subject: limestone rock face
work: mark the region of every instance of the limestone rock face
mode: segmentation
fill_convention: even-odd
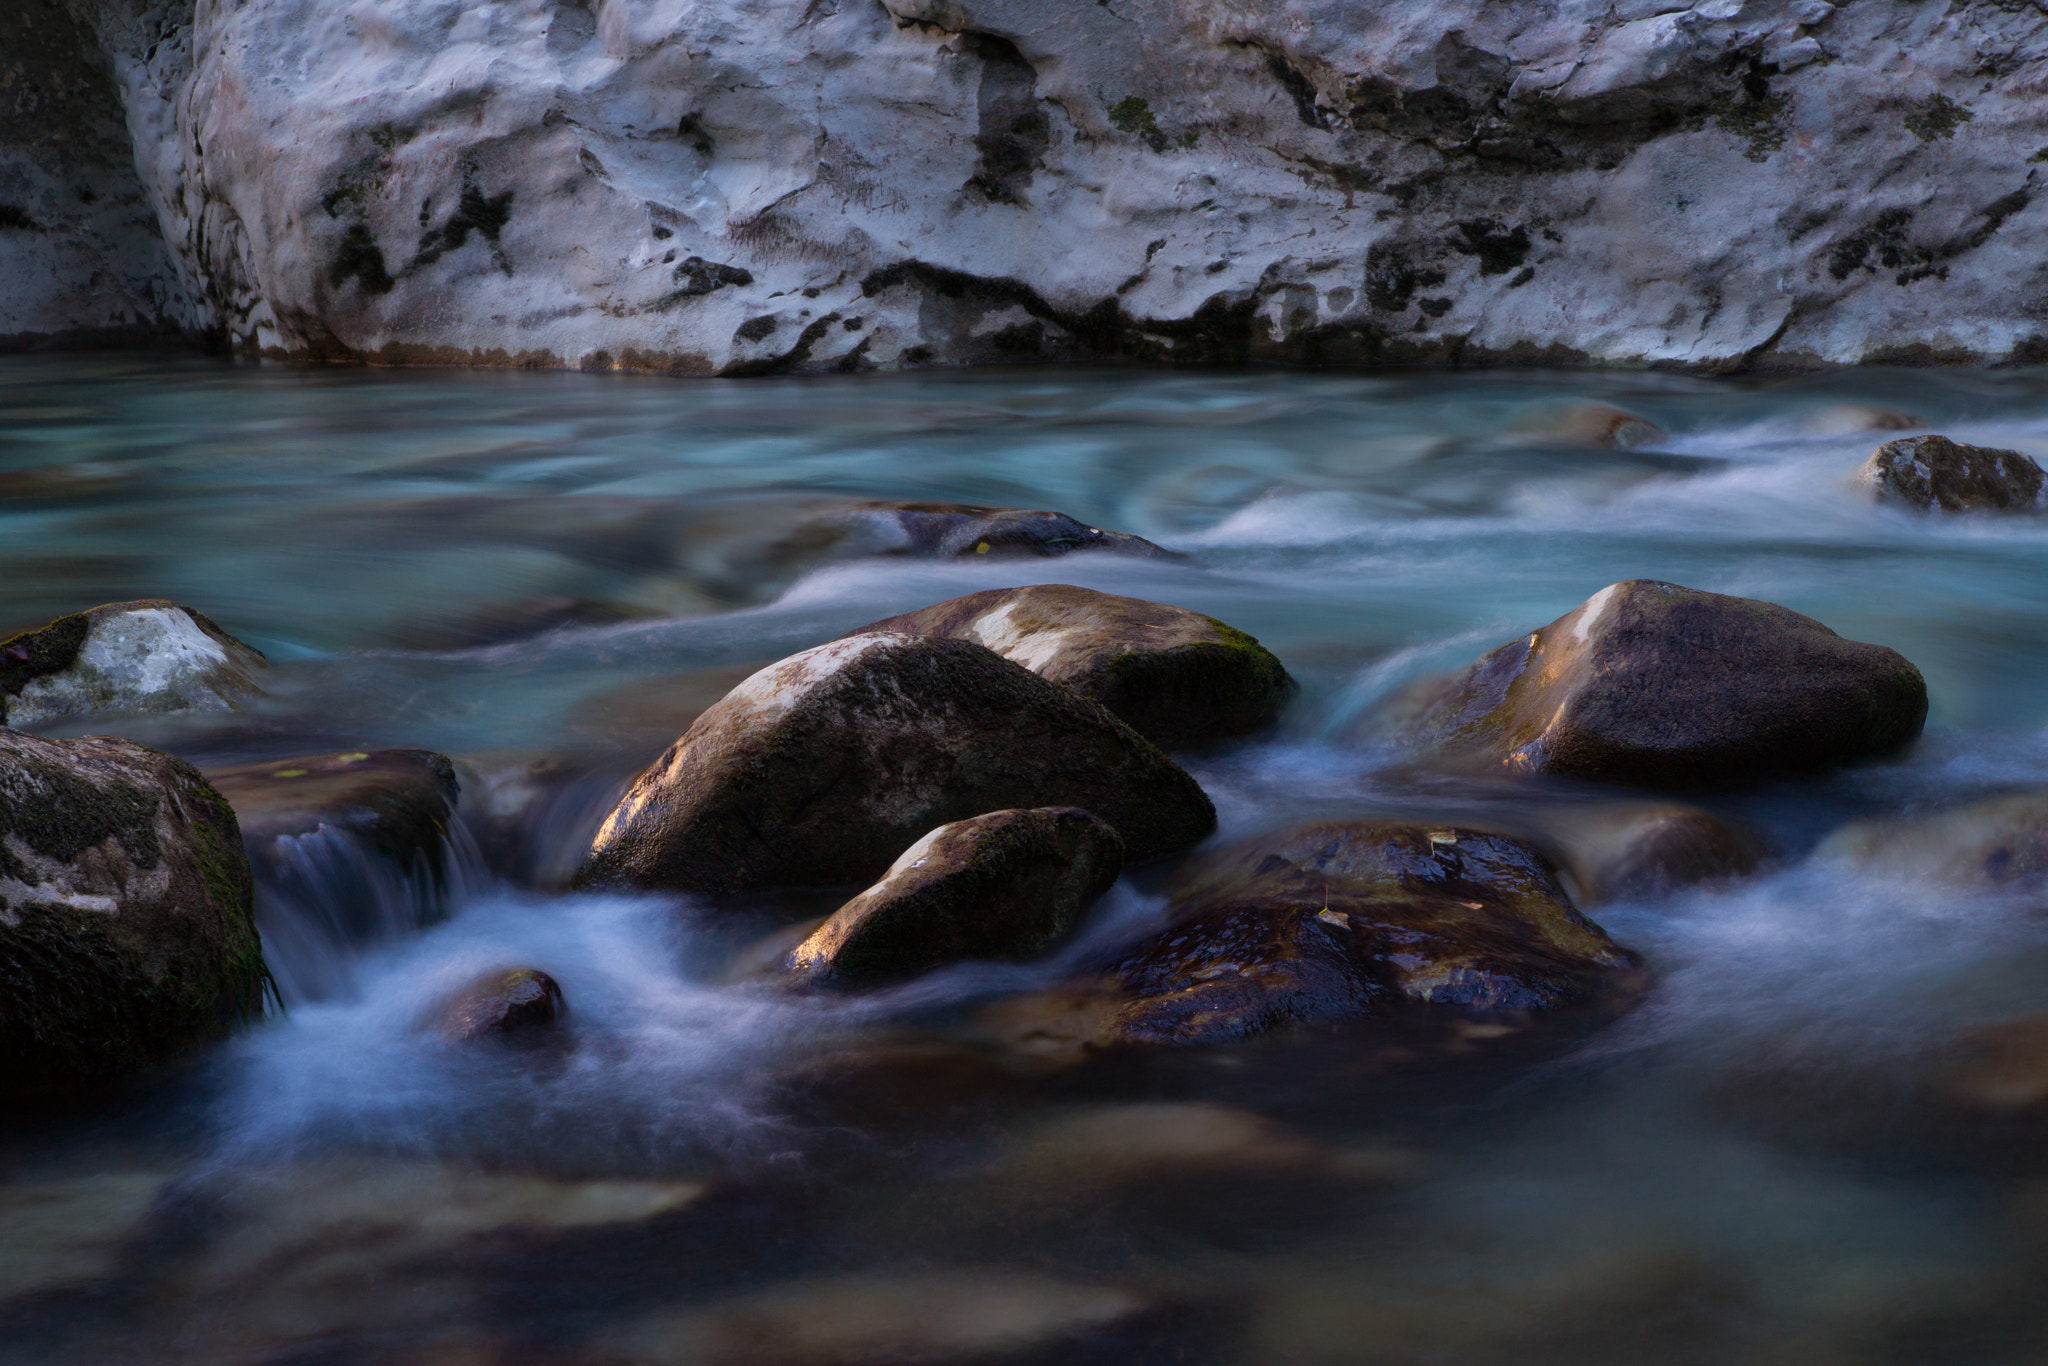
[[[880,622],[862,629],[971,640],[1102,703],[1139,733],[1164,748],[1188,747],[1244,734],[1270,722],[1295,686],[1279,661],[1250,636],[1212,618],[1172,606],[1065,585],[1040,585],[975,593]]]
[[[187,280],[197,321],[245,348],[296,356],[657,368],[736,375],[974,361],[1120,357],[1328,363],[1442,359],[1645,361],[1702,368],[2035,358],[2046,331],[2025,303],[2048,292],[2037,147],[2048,144],[2048,16],[2030,4],[1828,4],[1821,0],[1732,0],[1591,6],[1525,0],[1264,7],[1213,0],[1133,0],[1083,7],[1049,0],[717,0],[713,3],[391,0],[369,17],[322,0],[68,0],[104,45],[172,266],[155,273],[168,298]],[[7,307],[28,315],[55,307],[6,274]]]
[[[228,710],[260,690],[258,676],[268,665],[260,653],[232,637],[199,612],[166,600],[142,600],[105,605],[57,619],[44,627],[0,641],[0,722],[17,728],[64,717],[111,713]]]
[[[969,641],[873,633],[843,638],[772,664],[732,691],[638,778],[598,833],[578,881],[722,893],[765,884],[821,885],[871,882],[908,846],[939,825],[997,810],[1058,805],[1082,806],[1115,828],[1133,859],[1189,847],[1214,829],[1214,808],[1193,779],[1101,706]]]
[[[952,962],[972,959],[1029,960],[1056,945],[1120,876],[1124,844],[1113,828],[1086,811],[1067,807],[995,812],[939,827],[903,852],[880,881],[843,906],[793,951],[788,962],[793,979],[804,984],[858,986],[904,979]]]
[[[1636,959],[1573,908],[1538,852],[1514,839],[1476,830],[1333,821],[1312,824],[1249,842],[1198,869],[1176,889],[1171,926],[1112,966],[1111,974],[1127,998],[1102,1028],[1102,1042],[1172,1044],[1211,1042],[1318,1019],[1373,1015],[1394,1024],[1454,1027],[1461,1022],[1513,1033],[1563,1009],[1623,1005],[1644,985]]]
[[[1992,510],[2041,510],[2048,505],[2048,477],[2032,458],[2020,452],[1963,445],[1936,434],[1892,441],[1880,446],[1860,472],[1861,479],[1882,500],[1922,509],[1949,512]]]
[[[66,1091],[117,1077],[221,1036],[259,1009],[268,977],[252,916],[252,882],[233,811],[196,771],[182,761],[126,741],[101,736],[55,742],[0,728],[0,1096]]]
[[[1470,755],[1519,773],[1548,773],[1663,787],[1721,783],[1773,772],[1811,770],[1892,753],[1919,735],[1927,709],[1925,682],[1912,664],[1888,648],[1843,639],[1817,621],[1772,604],[1641,579],[1610,586],[1562,618],[1481,658],[1461,674],[1417,690],[1418,734],[1450,753]]]

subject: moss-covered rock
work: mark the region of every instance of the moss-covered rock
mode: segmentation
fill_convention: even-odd
[[[905,848],[939,825],[996,810],[1071,805],[1090,810],[1117,830],[1133,859],[1189,847],[1214,829],[1214,807],[1192,778],[1100,705],[968,641],[872,633],[847,637],[793,656],[755,674],[707,712],[635,782],[594,839],[578,882],[723,892],[764,885],[860,885],[878,878]]]
[[[1964,445],[1937,434],[1893,440],[1879,447],[1858,473],[1864,484],[1882,501],[1930,511],[2038,511],[2048,508],[2048,477],[2034,460],[2021,452]]]
[[[537,1045],[552,1036],[567,1014],[566,999],[558,983],[548,974],[532,967],[488,972],[451,995],[433,1012],[432,1028],[449,1042],[466,1043],[489,1039],[517,1045]]]
[[[1517,840],[1480,830],[1329,820],[1249,841],[1195,868],[1174,890],[1170,926],[1113,963],[1108,972],[1125,999],[1101,1025],[1102,1043],[1178,1045],[1214,1042],[1322,1019],[1366,1016],[1400,1029],[1519,1034],[1562,1012],[1618,1009],[1633,1001],[1645,982],[1636,958],[1574,909],[1539,852]]]
[[[309,834],[324,827],[352,832],[364,845],[406,870],[422,859],[430,870],[438,866],[459,791],[454,769],[447,756],[423,750],[384,750],[333,753],[209,770],[206,777],[234,808],[251,858],[260,861],[275,857],[279,839]]]
[[[1548,773],[1652,786],[1685,787],[1738,781],[1776,772],[1811,771],[1894,753],[1919,735],[1928,709],[1925,682],[1913,664],[1886,647],[1847,640],[1813,619],[1769,603],[1710,593],[1650,580],[1612,584],[1564,617],[1489,653],[1458,674],[1424,684],[1410,694],[1402,724],[1425,745],[1523,774]]]
[[[109,736],[56,742],[0,729],[0,1094],[15,1096],[73,1091],[127,1074],[218,1038],[259,1012],[269,978],[252,918],[252,880],[233,810],[196,770],[179,759]]]
[[[788,960],[793,980],[807,985],[862,986],[905,979],[952,962],[973,959],[1028,960],[1055,946],[1119,877],[1124,844],[1114,829],[1087,811],[1068,807],[994,812],[937,828],[902,853],[881,880],[844,905],[795,949]]]
[[[984,591],[944,602],[862,629],[971,640],[1100,702],[1139,733],[1165,749],[1195,746],[1248,733],[1272,722],[1296,686],[1278,660],[1250,636],[1215,619],[1182,608],[1057,584]]]
[[[105,605],[56,619],[47,625],[0,641],[0,722],[17,728],[70,716],[116,713],[230,710],[261,689],[256,678],[268,666],[262,654],[232,637],[196,610],[163,600],[142,600]]]

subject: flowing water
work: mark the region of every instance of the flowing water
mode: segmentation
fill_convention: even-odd
[[[1877,442],[1869,407],[1906,411],[1954,438],[2048,455],[2048,374],[1875,371],[1768,380],[1545,372],[1329,374],[1039,370],[733,383],[565,374],[312,370],[121,356],[0,361],[0,636],[98,601],[163,596],[196,606],[273,659],[268,697],[242,715],[124,721],[121,731],[212,766],[348,748],[426,747],[457,758],[463,814],[441,869],[368,867],[359,849],[307,845],[266,882],[260,914],[289,1009],[190,1067],[76,1114],[0,1117],[0,1359],[40,1362],[439,1362],[1994,1363],[2048,1362],[2048,1135],[1998,1143],[1938,1118],[1901,1082],[1961,1026],[2048,1008],[2048,922],[2037,908],[1812,856],[1829,828],[1863,815],[1926,811],[2048,781],[2048,520],[1919,517],[1874,506],[1850,477]],[[1896,761],[1715,799],[1764,833],[1772,858],[1754,879],[1594,910],[1659,976],[1640,1010],[1547,1057],[1363,1076],[1322,1047],[1261,1044],[1095,1068],[989,1060],[953,1027],[985,1000],[1060,975],[1060,964],[958,968],[893,992],[834,1002],[789,998],[742,980],[750,939],[834,899],[717,915],[679,898],[564,893],[564,874],[624,781],[749,669],[878,618],[986,587],[1062,581],[1201,609],[1259,636],[1304,685],[1276,733],[1187,760],[1232,832],[1317,813],[1508,816],[1599,795],[1458,783],[1419,770],[1373,729],[1376,703],[1635,576],[1775,601],[1912,658],[1931,686],[1927,736]],[[861,556],[802,530],[821,510],[864,498],[1048,508],[1158,541],[1184,559]],[[439,995],[482,970],[520,963],[554,974],[570,999],[571,1045],[539,1054],[451,1049],[416,1028]],[[1160,913],[1142,875],[1106,898],[1065,960]],[[1566,440],[1585,403],[1615,404],[1662,428],[1625,447]]]

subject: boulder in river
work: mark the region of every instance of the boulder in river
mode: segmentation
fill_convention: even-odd
[[[0,723],[18,728],[70,716],[116,713],[230,710],[261,689],[256,678],[268,665],[261,653],[234,638],[201,613],[167,600],[141,600],[104,605],[55,619],[47,625],[0,641]]]
[[[1931,511],[2039,510],[2048,505],[2048,477],[2034,460],[2021,452],[1964,445],[1939,435],[1926,435],[1885,442],[1861,469],[1858,475],[1880,500]]]
[[[307,835],[324,828],[352,832],[364,845],[406,870],[422,860],[429,869],[438,867],[458,793],[456,774],[447,756],[424,750],[398,749],[331,753],[209,770],[207,778],[235,809],[246,846],[257,861],[274,856],[279,839]]]
[[[450,1042],[465,1043],[488,1039],[524,1046],[545,1041],[567,1015],[565,997],[557,981],[545,972],[531,967],[488,972],[448,997],[433,1014],[435,1031]]]
[[[585,886],[622,885],[716,893],[762,886],[872,883],[911,844],[939,825],[997,810],[1072,805],[1092,812],[1118,831],[1132,860],[1192,846],[1215,828],[1214,807],[1192,778],[1102,706],[968,641],[875,633],[842,638],[770,665],[731,691],[637,779],[597,834],[578,881]]]
[[[1960,887],[2030,891],[2048,884],[2048,791],[2035,790],[1994,797],[1929,816],[1859,821],[1840,828],[1823,841],[1817,851],[1820,856],[1842,858],[1885,876],[1920,878]]]
[[[1029,960],[1065,939],[1088,908],[1114,884],[1123,866],[1123,840],[1112,827],[1088,812],[1071,806],[994,812],[938,827],[903,852],[880,881],[841,907],[789,955],[790,973],[800,983],[839,986],[875,985],[904,979],[953,962],[972,959]]]
[[[790,539],[795,542],[829,541],[838,553],[946,559],[980,557],[1054,557],[1086,549],[1155,558],[1174,557],[1174,553],[1138,536],[1091,527],[1063,513],[1045,510],[1013,509],[937,503],[896,503],[862,502],[814,516],[799,526]]]
[[[1687,886],[1731,880],[1754,872],[1764,857],[1761,841],[1747,828],[1698,807],[1678,803],[1660,802],[1600,805],[1559,811],[1542,822],[1540,843],[1555,853],[1581,904],[1659,896]]]
[[[0,1093],[9,1096],[80,1089],[146,1067],[226,1034],[260,1009],[269,978],[252,914],[252,879],[231,806],[186,762],[128,741],[105,737],[52,741],[0,728]]]
[[[1478,830],[1374,822],[1322,821],[1249,841],[1197,868],[1175,888],[1170,924],[1108,968],[1124,999],[1100,1026],[1099,1043],[1200,1045],[1321,1019],[1370,1016],[1394,1026],[1503,1037],[1528,1031],[1550,1016],[1618,1009],[1632,1002],[1646,980],[1636,958],[1574,909],[1538,851],[1510,837]]]
[[[886,620],[862,629],[970,640],[1099,702],[1152,742],[1168,749],[1199,745],[1247,733],[1271,722],[1296,686],[1278,660],[1254,638],[1218,620],[1182,608],[1055,583],[978,592]]]
[[[1819,622],[1777,605],[1649,580],[1630,580],[1607,587],[1565,616],[1482,657],[1459,674],[1423,685],[1410,695],[1415,735],[1446,753],[1476,757],[1516,773],[1543,773],[1661,787],[1709,786],[1779,772],[1811,771],[1894,753],[1919,735],[1928,709],[1925,681],[1912,664],[1890,648],[1844,639]]]

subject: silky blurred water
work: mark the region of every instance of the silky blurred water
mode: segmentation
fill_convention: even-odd
[[[392,745],[447,751],[464,774],[465,862],[433,916],[407,902],[359,944],[323,937],[309,896],[303,933],[273,936],[294,1007],[195,1067],[83,1114],[0,1120],[0,1358],[44,1362],[952,1361],[2013,1363],[2047,1361],[2048,1162],[1926,1128],[1899,1080],[1953,1028],[2048,1007],[2048,926],[2038,906],[1855,869],[1810,852],[1839,823],[2048,783],[2048,518],[1926,518],[1876,506],[1854,482],[1880,408],[1960,440],[2048,455],[2048,373],[1876,370],[1750,381],[1596,372],[1318,374],[1043,370],[730,382],[545,373],[305,369],[112,355],[0,360],[0,636],[102,601],[162,596],[195,606],[273,659],[270,695],[243,715],[122,720],[118,730],[208,764]],[[1600,796],[1455,783],[1419,771],[1371,728],[1376,703],[1635,576],[1771,600],[1908,655],[1930,682],[1928,735],[1897,761],[1716,799],[1765,834],[1772,857],[1758,878],[1594,911],[1660,975],[1641,1010],[1558,1054],[1519,1065],[1365,1080],[1318,1052],[1256,1045],[1151,1068],[983,1070],[945,1022],[1065,967],[961,968],[877,997],[830,1004],[782,997],[739,972],[754,940],[814,905],[770,905],[739,925],[681,901],[553,891],[621,782],[747,670],[872,620],[981,588],[1059,581],[1195,607],[1259,636],[1305,685],[1277,733],[1189,760],[1231,833],[1317,813],[1481,818]],[[1183,558],[859,559],[800,533],[809,517],[863,499],[1048,508],[1157,541]],[[521,1056],[452,1052],[418,1027],[450,986],[510,963],[544,967],[569,995],[574,1047]],[[517,823],[492,825],[497,784],[540,765],[569,776]],[[1159,911],[1140,876],[1097,908],[1087,943],[1108,942]],[[1615,405],[1662,430],[1623,447],[1586,440],[1585,404]]]

